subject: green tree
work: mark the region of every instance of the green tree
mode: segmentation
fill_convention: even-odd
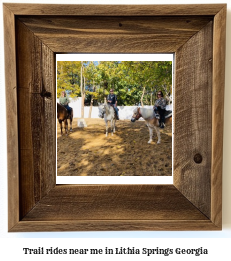
[[[110,89],[113,88],[118,97],[118,105],[133,105],[141,102],[142,94],[144,97],[144,104],[153,104],[154,100],[155,100],[157,91],[162,90],[165,95],[171,93],[172,83],[172,62],[152,61],[108,61],[96,62],[90,61],[92,62],[82,62],[82,76],[84,80],[82,80],[83,87],[82,91],[92,106],[93,100],[99,102],[103,102],[108,94]],[[58,62],[57,75],[57,94],[58,96],[63,89],[70,91],[72,97],[81,96],[81,62]]]
[[[81,62],[65,61],[58,61],[57,64],[57,97],[61,96],[61,91],[65,90],[66,91],[70,94],[70,97],[78,97],[80,94],[80,76]]]

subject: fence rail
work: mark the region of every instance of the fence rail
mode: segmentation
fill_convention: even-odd
[[[119,116],[120,120],[130,120],[132,116],[133,112],[133,110],[138,106],[118,106],[119,110]],[[81,118],[81,97],[77,97],[79,98],[70,98],[70,102],[69,106],[73,108],[74,116],[74,118]],[[98,115],[98,107],[93,105],[91,115],[89,115],[90,106],[84,106],[84,118],[99,118]],[[147,108],[151,108],[154,106],[143,106]],[[171,106],[167,109],[171,110]],[[57,101],[58,103],[58,98]]]

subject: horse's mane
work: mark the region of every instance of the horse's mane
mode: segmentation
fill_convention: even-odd
[[[109,114],[110,110],[109,105],[105,103],[105,108],[106,114]]]
[[[57,103],[57,107],[58,111],[62,110],[60,111],[66,111],[67,113],[67,110],[64,106],[59,103]]]
[[[114,112],[114,110],[113,107],[105,103],[105,111],[106,111],[106,113],[107,115],[110,114],[111,112]],[[111,108],[112,108],[112,109]],[[112,110],[113,109],[113,110]]]

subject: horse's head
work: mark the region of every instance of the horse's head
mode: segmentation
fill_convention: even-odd
[[[141,117],[142,117],[141,113],[140,112],[140,107],[138,107],[133,110],[133,114],[131,120],[133,122],[134,122],[140,118]]]
[[[99,114],[98,115],[100,118],[104,118],[105,110],[105,104],[102,104],[98,106]]]

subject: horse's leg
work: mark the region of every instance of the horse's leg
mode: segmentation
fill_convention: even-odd
[[[70,131],[72,131],[72,118],[70,118]]]
[[[114,126],[113,122],[114,124],[114,120],[112,118],[111,123],[111,136],[113,136]]]
[[[159,122],[155,117],[154,120],[153,120],[151,125],[152,127],[152,131],[154,127],[157,134],[158,140],[157,139],[157,144],[160,144],[161,142],[161,138],[160,131],[159,127],[156,126],[159,126]]]
[[[157,134],[158,139],[157,144],[160,144],[161,142],[161,138],[160,131],[158,127],[154,126],[155,129]]]
[[[72,131],[72,127],[73,115],[73,108],[71,113],[70,120],[70,131]]]
[[[62,122],[60,123],[61,135],[63,135],[62,126]]]
[[[115,120],[114,118],[113,125],[113,131],[115,134],[115,132],[116,118]]]
[[[106,125],[106,138],[108,135],[108,121],[105,121]]]
[[[153,132],[153,128],[148,124],[149,132],[150,137],[148,143],[151,143],[152,141]]]
[[[66,118],[64,122],[65,126],[66,136],[68,133],[68,120]]]
[[[61,131],[61,135],[63,135],[62,126],[62,122],[63,121],[59,120],[60,129]]]

